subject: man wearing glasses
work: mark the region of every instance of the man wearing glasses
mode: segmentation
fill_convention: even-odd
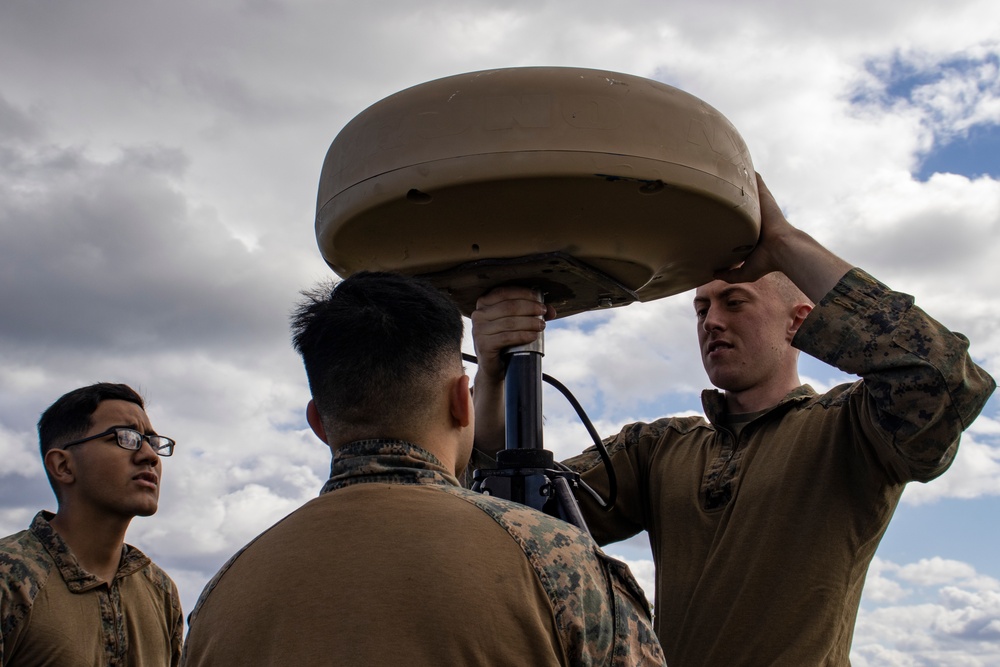
[[[153,515],[157,509],[162,466],[160,458],[173,455],[174,440],[156,434],[145,411],[143,398],[125,384],[98,383],[66,393],[43,413],[38,423],[40,447],[46,473],[57,498],[58,512],[39,511],[28,530],[0,539],[0,667],[23,665],[58,665],[67,667],[101,665],[157,666],[178,664],[183,633],[183,618],[177,588],[168,575],[137,549],[124,543],[125,533],[133,517]]]

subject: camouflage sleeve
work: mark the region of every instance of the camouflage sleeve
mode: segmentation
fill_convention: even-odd
[[[606,571],[613,599],[615,622],[615,644],[611,662],[614,667],[627,667],[635,665],[665,665],[666,661],[652,625],[649,604],[631,572],[625,564],[608,556],[598,549],[597,553]]]
[[[860,426],[874,445],[884,448],[883,460],[901,481],[932,479],[945,470],[954,458],[961,432],[976,418],[996,386],[994,380],[968,356],[968,339],[950,331],[913,304],[913,297],[893,291],[858,268],[848,272],[828,295],[813,310],[793,340],[793,346],[848,373],[860,375],[861,409],[857,416],[865,422]]]
[[[565,522],[516,503],[478,494],[456,493],[488,514],[517,542],[531,563],[550,601],[562,646],[571,665],[663,665],[664,659],[651,625],[649,608],[638,585],[625,565],[603,554],[588,534]]]
[[[4,538],[0,546],[0,667],[2,667],[17,645],[36,595],[48,577],[52,565],[44,556],[44,550],[27,530]]]
[[[608,438],[604,441],[614,468],[618,491],[614,508],[610,511],[605,511],[593,496],[585,491],[577,489],[576,497],[591,533],[597,543],[603,545],[629,538],[645,529],[649,524],[649,505],[645,500],[647,493],[648,467],[646,463],[649,451],[672,425],[674,421],[668,418],[649,423],[636,423],[627,425],[616,435]],[[581,475],[581,479],[606,501],[610,493],[609,478],[602,459],[596,447],[592,446],[582,453],[563,462]]]

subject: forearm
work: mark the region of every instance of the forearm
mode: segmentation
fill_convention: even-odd
[[[575,492],[581,511],[595,540],[601,545],[626,539],[646,529],[649,506],[647,476],[643,471],[647,469],[648,453],[662,439],[671,420],[667,418],[650,423],[635,423],[627,425],[616,435],[605,440],[617,481],[617,495],[613,510],[607,511],[587,492],[578,488]],[[565,465],[581,475],[581,479],[605,501],[610,498],[610,483],[608,471],[596,447],[590,447],[580,454],[564,461]]]
[[[863,389],[874,408],[870,416],[872,433],[877,434],[907,461],[912,475],[918,479],[929,478],[940,471],[952,457],[960,434],[977,416],[995,387],[993,379],[969,358],[967,338],[950,331],[914,305],[912,297],[892,291],[862,271],[854,270],[844,277],[809,316],[793,341],[794,345],[808,354],[864,379]]]
[[[853,267],[847,262],[827,249],[805,232],[791,227],[781,238],[781,242],[774,245],[775,263],[786,276],[814,303],[819,303]]]
[[[481,452],[495,458],[497,452],[505,448],[505,426],[504,385],[502,381],[497,382],[480,371],[476,377],[473,394],[475,407],[475,435],[474,446]]]

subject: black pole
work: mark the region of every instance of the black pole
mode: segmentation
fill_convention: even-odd
[[[553,455],[542,448],[542,382],[541,359],[543,352],[543,342],[541,334],[539,340],[531,344],[509,348],[503,352],[508,355],[504,389],[505,411],[505,449],[497,454],[497,467],[517,473],[493,482],[499,495],[544,512],[549,500],[551,491],[546,471],[553,467]]]
[[[541,338],[538,343],[531,346],[520,346],[509,351],[510,356],[505,377],[505,449],[543,449],[542,414],[542,372],[541,367],[542,347]]]

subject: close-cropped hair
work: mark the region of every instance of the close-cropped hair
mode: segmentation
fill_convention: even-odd
[[[122,400],[136,404],[145,410],[144,399],[135,390],[124,384],[102,382],[73,390],[63,395],[42,413],[37,425],[40,449],[43,459],[50,448],[58,447],[61,443],[83,436],[92,425],[92,416],[101,402],[108,400]]]
[[[93,426],[92,416],[101,402],[108,400],[121,400],[133,403],[145,410],[144,400],[141,395],[125,384],[102,382],[73,390],[63,395],[43,412],[37,424],[41,457],[44,461],[48,451],[65,443],[83,436]],[[61,496],[58,486],[46,467],[46,476],[58,500]]]
[[[303,293],[304,298],[292,313],[292,338],[294,347],[302,357],[313,399],[321,416],[352,427],[376,427],[406,422],[427,411],[449,364],[460,366],[463,325],[460,311],[449,297],[423,280],[386,272],[360,272],[334,284],[326,283]]]
[[[769,283],[771,287],[785,305],[794,305],[803,304],[814,305],[812,301],[782,272],[778,271],[774,271],[762,277],[760,280],[764,282]]]

